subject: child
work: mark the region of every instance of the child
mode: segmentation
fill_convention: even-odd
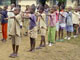
[[[11,7],[10,12],[9,10],[7,16],[8,14],[8,18],[14,16],[13,9],[14,11],[15,5],[13,4],[11,4]],[[8,19],[8,35],[10,32],[10,30],[12,26],[12,24],[14,20],[15,19]]]
[[[72,13],[73,18],[72,18],[74,30],[73,34],[75,39],[78,35],[78,31],[79,25],[79,15],[78,8],[75,8],[73,14]]]
[[[30,52],[36,51],[35,50],[35,43],[36,45],[35,40],[37,37],[37,30],[36,21],[35,8],[34,9],[31,5],[30,10],[30,15],[26,17],[29,17],[30,19],[29,31],[30,29],[29,34],[30,32],[30,43],[31,47]]]
[[[2,42],[6,42],[7,40],[7,31],[8,19],[8,15],[7,14],[8,10],[7,12],[8,7],[9,6],[5,5],[3,10],[2,11],[1,15],[2,14],[1,22],[2,26],[2,33],[3,37]]]
[[[60,7],[59,20],[59,41],[63,41],[63,35],[64,37],[63,32],[66,25],[65,22],[66,17],[66,13],[64,12],[64,8],[62,7]]]
[[[53,6],[55,7],[56,19],[56,34],[55,38],[56,42],[58,39],[59,27],[59,13],[58,9],[57,11],[58,7],[57,5]]]
[[[55,43],[55,39],[56,27],[56,18],[55,7],[53,6],[50,10],[49,22],[48,33],[48,38],[49,46],[51,46]]]
[[[24,26],[25,30],[24,35],[27,36],[28,35],[29,25],[29,19],[24,19]],[[25,16],[31,13],[29,11],[29,6],[27,4],[26,9],[24,15]]]
[[[73,28],[72,17],[72,11],[71,13],[72,7],[69,7],[67,12],[66,19],[66,25],[67,37],[64,38],[70,40],[71,38],[71,32],[73,32]]]
[[[38,16],[38,20],[40,23],[40,28],[41,36],[41,40],[39,48],[47,46],[46,45],[45,38],[46,34],[46,30],[47,28],[46,23],[45,19],[46,21],[46,14],[44,12],[44,8],[42,7],[40,7],[39,10],[40,15]]]
[[[16,7],[14,10],[14,14],[16,15],[10,18],[15,20],[14,21],[10,31],[10,34],[9,35],[11,36],[12,42],[13,53],[9,56],[13,58],[19,57],[18,56],[18,52],[21,39],[21,33],[22,23],[22,19],[20,14],[18,13],[20,13],[20,9]]]

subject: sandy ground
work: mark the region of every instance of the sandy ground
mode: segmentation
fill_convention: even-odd
[[[11,40],[9,40],[5,43],[2,43],[0,40],[0,60],[80,60],[80,43],[79,45],[80,40],[79,42],[80,38],[79,38],[76,40],[75,38],[73,43],[73,39],[70,41],[61,42],[57,42],[56,44],[51,47],[47,46],[46,47],[39,50],[37,50],[34,52],[28,52],[28,51],[30,47],[29,41],[29,37],[23,37],[21,43],[19,51],[19,57],[15,58],[10,58],[9,56],[12,52],[11,44]],[[39,46],[40,38],[39,36],[38,39],[36,41],[36,47]],[[1,32],[0,34],[0,39],[1,37]],[[78,41],[78,45],[77,43]]]

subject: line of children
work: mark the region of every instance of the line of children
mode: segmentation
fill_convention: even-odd
[[[67,13],[62,6],[61,8],[60,6],[60,11],[57,11],[57,6],[52,6],[50,9],[50,11],[48,11],[47,15],[44,10],[45,10],[43,6],[40,6],[38,10],[39,15],[38,13],[36,16],[35,12],[36,14],[35,9],[36,9],[34,5],[33,5],[29,7],[27,5],[27,8],[25,12],[24,14],[23,12],[23,16],[21,16],[20,9],[19,7],[15,7],[13,12],[14,14],[13,16],[9,16],[8,18],[7,13],[7,6],[4,6],[4,9],[6,9],[1,12],[2,18],[2,23],[3,21],[2,26],[3,26],[5,22],[7,25],[8,20],[7,22],[8,19],[13,20],[14,20],[12,23],[12,25],[9,32],[10,32],[9,35],[11,36],[12,42],[13,53],[9,56],[13,58],[14,58],[18,56],[18,51],[21,39],[22,22],[22,18],[24,20],[25,28],[27,31],[26,27],[27,29],[27,25],[26,23],[30,24],[29,25],[29,31],[26,32],[30,33],[28,34],[30,39],[30,50],[28,51],[32,52],[35,51],[36,39],[38,35],[37,36],[38,29],[37,22],[39,23],[40,31],[40,35],[41,39],[40,44],[38,48],[39,49],[42,47],[46,47],[46,38],[45,40],[47,33],[47,26],[48,28],[48,42],[49,46],[53,46],[51,45],[55,44],[56,41],[64,41],[63,39],[64,39],[64,31],[66,28],[67,36],[65,38],[66,39],[70,40],[71,38],[71,34],[74,30],[74,34],[75,38],[77,34],[78,35],[79,18],[80,14],[79,16],[78,9],[75,9],[75,12],[70,12],[72,11],[72,7],[69,7]],[[46,16],[48,20],[48,24],[46,24]],[[4,29],[5,30],[8,31],[5,29],[8,29],[4,27],[2,31],[4,33]],[[7,38],[7,35],[6,37],[6,39],[3,37],[5,39],[2,40],[4,40],[8,39]],[[56,31],[58,32],[59,30],[59,34],[56,33]],[[58,36],[60,38],[57,40]],[[4,34],[2,35],[4,36],[5,35],[7,34]],[[56,37],[57,35],[57,38],[54,37]],[[5,32],[6,33],[8,32]]]

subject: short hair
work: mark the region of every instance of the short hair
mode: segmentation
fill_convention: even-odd
[[[42,6],[38,8],[41,10],[44,11],[44,7]]]

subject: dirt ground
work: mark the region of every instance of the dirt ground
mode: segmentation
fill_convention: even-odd
[[[80,35],[79,38],[70,40],[70,41],[65,40],[64,42],[56,42],[56,44],[51,47],[47,46],[46,47],[39,50],[37,50],[34,52],[28,52],[28,51],[30,47],[29,41],[29,37],[23,37],[21,43],[19,51],[19,57],[15,58],[11,58],[8,56],[12,53],[11,40],[9,40],[5,43],[3,43],[0,41],[0,60],[80,60]],[[40,40],[40,35],[36,41],[36,47],[39,46]],[[0,34],[0,40],[2,38],[1,33]],[[47,38],[46,36],[46,40],[47,42]]]

